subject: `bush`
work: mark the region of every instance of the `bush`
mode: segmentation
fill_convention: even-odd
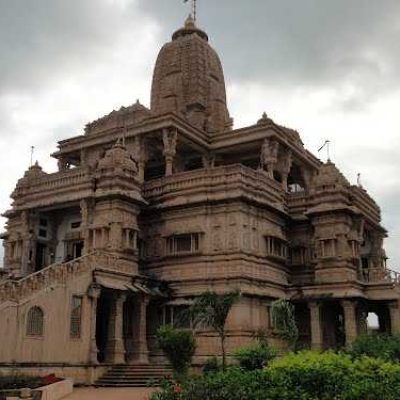
[[[206,361],[203,367],[203,373],[206,374],[211,373],[215,373],[221,370],[222,368],[222,366],[219,361],[217,357],[212,357]]]
[[[398,400],[400,396],[400,366],[383,360],[366,357],[353,360],[350,355],[332,353],[303,352],[296,354],[292,353],[282,358],[272,361],[270,365],[263,370],[246,371],[236,367],[229,368],[226,372],[218,372],[191,379],[183,383],[179,397],[174,393],[172,385],[167,391],[162,391],[152,399],[163,400],[179,399],[202,400],[346,400]]]
[[[400,362],[400,335],[396,335],[392,336],[383,334],[372,334],[368,335],[359,336],[353,344],[352,349],[349,353],[354,357],[357,358],[364,355],[372,357],[381,358],[385,360],[396,362]]]
[[[42,379],[39,377],[35,377],[27,376],[16,374],[17,375],[5,376],[0,376],[0,390],[18,389],[25,388],[36,388],[42,386]]]
[[[258,342],[238,349],[234,351],[233,356],[239,363],[242,368],[250,371],[264,368],[271,360],[275,358],[277,354],[277,350],[266,343],[262,342]]]
[[[176,329],[170,326],[165,326],[159,328],[156,334],[157,342],[166,355],[174,371],[179,375],[186,375],[196,349],[196,341],[191,331]]]

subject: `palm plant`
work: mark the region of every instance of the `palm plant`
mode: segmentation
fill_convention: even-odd
[[[206,291],[196,298],[190,310],[194,326],[209,327],[216,331],[220,339],[222,358],[222,369],[226,370],[226,350],[225,346],[226,334],[225,328],[226,320],[231,309],[235,302],[237,302],[240,296],[239,292],[235,291],[222,294],[218,294],[210,291]]]

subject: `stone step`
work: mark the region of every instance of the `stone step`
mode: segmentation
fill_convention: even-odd
[[[158,365],[118,365],[111,369],[95,382],[95,386],[102,387],[141,387],[158,386],[161,381],[172,376],[172,369],[166,365],[156,366]]]

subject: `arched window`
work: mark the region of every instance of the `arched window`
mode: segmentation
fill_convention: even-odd
[[[41,336],[43,335],[44,327],[44,314],[41,308],[37,306],[34,306],[29,310],[27,318],[27,335],[30,336]]]

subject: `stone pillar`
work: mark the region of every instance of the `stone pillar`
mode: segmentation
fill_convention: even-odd
[[[137,313],[136,324],[136,337],[134,341],[133,362],[141,364],[149,364],[148,353],[149,353],[147,343],[147,307],[149,303],[150,298],[144,295],[138,298],[138,302],[136,308]]]
[[[90,319],[90,341],[89,364],[98,364],[98,350],[96,340],[97,314],[97,310],[98,300],[100,296],[101,292],[100,286],[96,285],[92,285],[89,289],[88,295],[91,300]]]
[[[163,129],[163,139],[164,149],[163,153],[165,157],[165,165],[166,163],[165,171],[165,175],[168,176],[172,175],[173,171],[173,166],[174,158],[176,154],[177,134],[177,130],[170,131],[167,129]]]
[[[166,164],[165,171],[165,176],[169,176],[172,175],[173,171],[173,165],[174,157],[170,155],[165,155],[165,160]]]
[[[396,334],[400,334],[400,315],[399,300],[396,300],[396,301],[389,303],[389,307],[391,323],[391,334],[395,335]]]
[[[310,302],[308,305],[310,312],[311,337],[311,348],[314,350],[318,350],[322,349],[323,340],[322,336],[321,317],[321,307],[319,303],[315,302]]]
[[[126,299],[126,294],[116,294],[112,301],[110,309],[109,323],[108,332],[108,342],[106,348],[106,362],[114,364],[121,364],[125,363],[125,350],[123,334],[123,306]]]
[[[356,308],[357,304],[355,301],[347,300],[342,301],[342,305],[344,313],[345,331],[346,340],[345,344],[347,349],[351,348],[352,344],[357,337],[357,327]]]
[[[145,170],[146,162],[143,160],[139,160],[138,165],[138,177],[140,182],[143,182],[145,178]]]

